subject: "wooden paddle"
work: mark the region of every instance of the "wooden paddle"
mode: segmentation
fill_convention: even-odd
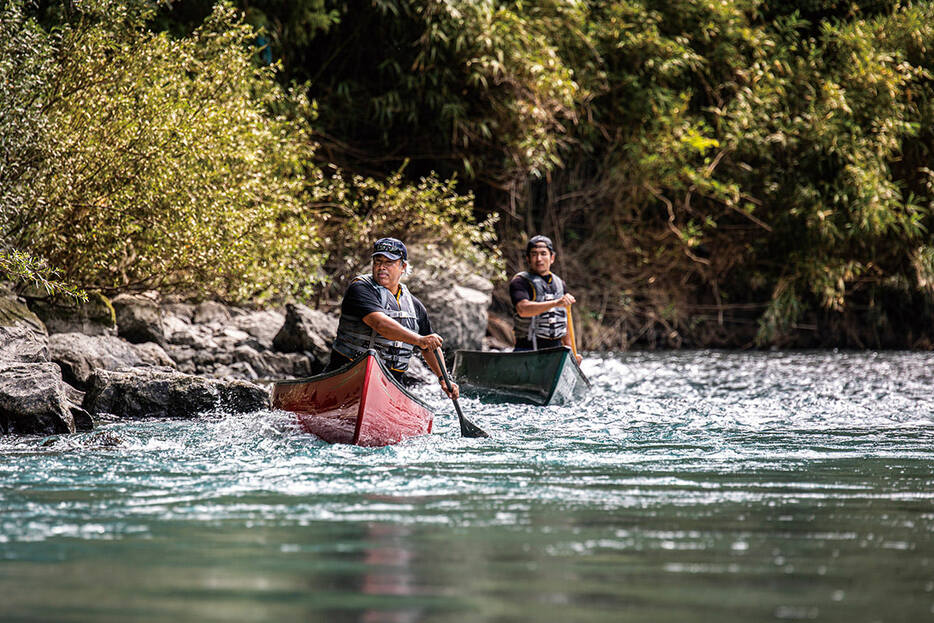
[[[570,338],[572,351],[575,357],[575,363],[578,355],[574,330],[572,313],[570,305],[566,305],[566,310],[568,329],[568,333]]]
[[[459,404],[457,398],[451,397],[458,417],[462,436],[472,438],[482,438],[489,437],[489,434],[484,431],[465,418]],[[440,348],[435,350],[435,355],[443,374],[443,377],[449,392],[453,389],[452,384],[447,371],[444,358]]]

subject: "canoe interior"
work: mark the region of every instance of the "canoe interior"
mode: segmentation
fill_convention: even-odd
[[[406,438],[430,433],[433,421],[433,413],[425,404],[402,387],[388,372],[375,354],[368,354],[338,370],[309,378],[277,382],[274,386],[272,398],[273,407],[294,412],[305,430],[328,442],[353,444],[367,446],[383,446],[398,442]]]
[[[531,351],[509,352],[459,350],[455,354],[454,375],[463,393],[486,402],[508,402],[543,405],[568,403],[583,397],[589,387],[589,383],[572,357],[570,349],[565,347]]]

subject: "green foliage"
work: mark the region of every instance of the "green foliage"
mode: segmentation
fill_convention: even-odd
[[[219,4],[198,28],[178,38],[146,28],[155,18],[147,2],[86,1],[46,8],[44,20],[59,23],[50,36],[16,6],[4,13],[3,80],[19,87],[14,94],[4,90],[3,127],[9,129],[0,145],[12,164],[2,168],[4,208],[0,220],[0,270],[6,277],[40,284],[48,290],[84,288],[109,292],[152,289],[259,302],[269,297],[312,296],[325,282],[344,276],[339,267],[359,253],[361,238],[394,232],[413,242],[442,242],[486,272],[498,269],[490,225],[473,226],[473,197],[454,192],[454,181],[443,182],[433,175],[409,185],[397,174],[384,181],[315,167],[310,125],[318,114],[301,89],[284,89],[275,80],[277,68],[253,63],[256,32],[231,7]],[[329,275],[324,264],[339,268]]]
[[[29,286],[35,291],[43,292],[48,296],[60,294],[68,298],[79,300],[87,300],[87,294],[83,291],[76,288],[59,280],[57,272],[53,269],[43,260],[16,250],[5,251],[0,249],[0,276],[3,280]]]
[[[32,182],[38,173],[40,164],[51,158],[53,151],[48,135],[49,123],[43,112],[43,95],[54,69],[52,40],[32,21],[27,20],[19,3],[7,3],[0,12],[0,118],[0,232],[14,232],[18,226],[15,216],[38,199],[32,195]]]
[[[422,178],[415,183],[405,183],[401,169],[385,180],[337,174],[332,181],[331,194],[320,203],[322,240],[331,255],[326,270],[334,282],[334,294],[342,292],[348,281],[368,267],[372,243],[380,237],[390,236],[402,239],[410,249],[410,261],[417,263],[421,249],[427,246],[443,247],[454,256],[469,262],[480,276],[502,279],[503,267],[493,227],[495,219],[491,218],[479,224],[473,218],[473,196],[457,194],[455,180],[442,181],[434,175]]]
[[[63,25],[57,38],[57,67],[43,96],[46,131],[55,149],[56,162],[47,162],[32,186],[39,200],[13,210],[14,227],[2,232],[15,248],[25,249],[56,267],[66,284],[109,291],[155,288],[215,294],[232,298],[278,293],[285,287],[302,288],[315,280],[315,269],[323,259],[312,223],[304,211],[305,167],[313,151],[305,118],[269,112],[303,106],[301,98],[288,95],[274,82],[272,69],[253,67],[250,57],[251,28],[240,23],[233,10],[221,5],[193,35],[177,40],[141,29],[138,14],[112,12],[110,4],[81,3],[75,20]]]
[[[288,69],[298,78],[310,80],[310,95],[321,104],[320,128],[325,137],[324,143],[342,150],[347,157],[370,158],[359,150],[344,150],[347,144],[375,152],[390,151],[389,156],[374,155],[373,160],[396,168],[407,159],[419,175],[442,166],[448,171],[460,169],[469,178],[480,176],[498,185],[515,184],[527,175],[542,176],[561,163],[559,151],[569,138],[568,127],[577,122],[577,103],[588,98],[555,46],[569,29],[582,29],[586,12],[576,3],[559,0],[529,4],[468,0],[419,2],[412,0],[328,2],[341,17],[302,52],[292,52],[297,63]],[[341,144],[329,141],[338,136]]]
[[[340,10],[328,6],[327,0],[251,0],[239,2],[235,5],[244,11],[244,20],[255,29],[257,37],[256,44],[268,46],[273,57],[282,61],[286,70],[285,77],[290,78],[293,72],[301,67],[301,60],[295,57],[321,33],[326,32],[340,20]],[[154,31],[166,30],[179,37],[188,35],[199,26],[212,11],[216,0],[189,0],[159,2],[159,10],[148,19]]]
[[[734,312],[740,327],[758,327],[741,343],[788,344],[798,327],[868,309],[864,320],[878,327],[912,315],[892,309],[901,302],[929,307],[934,301],[934,164],[934,4],[815,0],[767,4],[759,0],[588,1],[564,0],[318,0],[249,2],[248,28],[221,7],[197,30],[210,0],[179,4],[154,16],[132,5],[95,0],[68,7],[54,38],[27,20],[4,18],[0,78],[21,88],[0,94],[4,108],[21,112],[0,117],[0,149],[13,165],[0,170],[4,248],[25,250],[58,266],[67,282],[108,287],[203,287],[237,297],[309,291],[318,280],[341,283],[355,271],[373,237],[395,234],[417,244],[447,244],[490,275],[520,267],[522,242],[531,231],[548,233],[559,241],[559,268],[601,331],[582,326],[589,347],[683,342],[678,334],[697,330],[696,310],[714,310],[720,326]],[[249,63],[258,38],[269,35],[281,72]],[[495,225],[505,252],[496,254],[492,220],[477,226],[473,216],[491,212],[504,216]],[[144,21],[180,35],[146,33]]]
[[[785,261],[771,271],[776,281],[771,308],[807,306],[809,300],[824,308],[843,311],[848,293],[905,274],[915,249],[927,240],[931,193],[925,188],[927,209],[919,196],[904,191],[909,182],[896,173],[904,150],[919,138],[918,109],[910,94],[915,89],[929,90],[930,68],[906,62],[904,49],[892,41],[912,12],[919,21],[930,18],[930,7],[920,15],[913,9],[891,17],[822,24],[819,37],[801,37],[808,25],[791,19],[780,23],[773,45],[758,52],[743,87],[723,113],[732,163],[746,167],[732,173],[764,206],[764,218],[774,226],[771,235],[752,241],[756,262],[780,257]],[[773,337],[776,324],[766,319],[759,337],[763,342]]]
[[[34,194],[34,182],[40,171],[40,164],[52,158],[54,153],[53,145],[49,138],[49,121],[43,113],[43,93],[55,69],[52,41],[35,23],[27,19],[19,3],[8,3],[0,11],[0,128],[0,232],[15,233],[20,226],[17,217],[41,199]],[[44,260],[9,246],[8,236],[0,237],[0,279],[29,285],[50,294],[60,293],[76,298],[84,298],[84,293],[60,281],[59,276]]]
[[[561,1],[540,2],[528,7],[520,3],[467,0],[460,2],[429,3],[422,14],[425,24],[413,66],[416,72],[426,69],[443,59],[461,74],[457,78],[469,88],[461,106],[441,106],[439,121],[452,132],[451,143],[464,147],[465,153],[478,154],[487,145],[502,154],[502,162],[484,162],[488,174],[496,172],[496,177],[508,178],[514,175],[541,177],[561,163],[560,150],[568,142],[567,126],[577,123],[577,104],[589,97],[576,81],[574,71],[566,63],[555,43],[562,31],[579,31],[584,27],[586,14],[577,4]],[[477,170],[476,156],[463,155],[468,171]],[[426,87],[423,79],[413,85],[417,89]],[[450,90],[452,85],[441,85]]]
[[[885,305],[885,288],[928,290],[923,249],[931,247],[931,55],[932,4],[808,1],[777,4],[748,0],[570,2],[361,0],[328,5],[341,12],[339,21],[300,54],[323,113],[319,128],[330,153],[353,168],[390,170],[408,158],[415,177],[430,169],[462,173],[485,203],[507,216],[498,227],[503,238],[516,243],[506,255],[521,259],[520,244],[529,231],[545,231],[564,241],[561,268],[597,318],[617,331],[647,335],[653,322],[667,335],[688,327],[692,306],[715,306],[721,317],[729,305],[761,309],[758,343],[780,342],[807,313],[844,313],[852,299]],[[609,293],[626,292],[626,306]]]

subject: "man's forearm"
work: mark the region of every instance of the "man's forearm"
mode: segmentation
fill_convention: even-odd
[[[391,340],[404,342],[413,345],[418,346],[421,339],[420,335],[408,329],[388,316],[380,312],[372,312],[363,318],[364,323],[368,325],[384,338]]]
[[[516,306],[519,317],[533,317],[549,311],[560,304],[560,299],[555,300],[534,302],[527,300],[520,301]]]

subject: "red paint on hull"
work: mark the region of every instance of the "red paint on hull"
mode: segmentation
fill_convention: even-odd
[[[426,405],[410,394],[391,377],[374,354],[368,354],[337,371],[301,380],[277,382],[273,389],[273,407],[295,412],[304,430],[332,443],[346,443],[367,446],[382,446],[396,443],[406,438],[431,433],[433,414]]]

